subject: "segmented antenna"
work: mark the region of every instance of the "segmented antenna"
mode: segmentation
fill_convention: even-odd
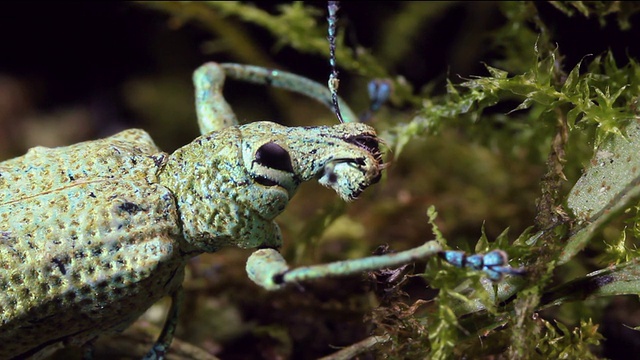
[[[344,123],[339,107],[338,96],[339,79],[336,64],[336,58],[335,54],[336,44],[336,25],[337,19],[336,15],[339,8],[339,1],[328,1],[327,7],[329,16],[327,17],[328,25],[328,38],[330,49],[330,58],[329,60],[331,68],[331,72],[328,83],[329,90],[331,91],[332,100],[334,111],[340,123]]]

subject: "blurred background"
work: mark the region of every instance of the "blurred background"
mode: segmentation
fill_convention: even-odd
[[[47,114],[40,125],[28,125],[43,131],[23,129],[26,133],[3,137],[0,154],[5,158],[16,155],[37,144],[67,144],[87,136],[104,136],[129,126],[142,126],[154,135],[161,147],[170,151],[193,138],[190,72],[205,61],[238,62],[282,68],[324,83],[328,76],[327,54],[320,56],[304,54],[280,43],[278,39],[260,27],[220,13],[208,22],[185,15],[170,16],[166,13],[172,7],[140,3],[81,3],[75,2],[39,3],[9,2],[3,6],[0,22],[2,92],[0,105],[3,134],[14,134],[21,126]],[[495,66],[504,58],[504,51],[491,46],[495,33],[506,21],[497,2],[353,2],[342,3],[339,26],[347,46],[360,46],[369,51],[390,75],[402,75],[415,90],[430,85],[437,92],[444,92],[443,82],[448,76],[454,83],[473,75],[487,75],[482,62]],[[626,31],[617,26],[614,14],[604,26],[595,18],[589,19],[579,15],[568,17],[547,3],[542,2],[536,6],[540,16],[546,20],[569,69],[588,54],[599,54],[611,48],[622,63],[628,56],[637,57],[640,51],[634,43],[639,31],[635,26]],[[233,87],[227,91],[231,100],[238,102],[234,109],[246,119],[266,118],[283,122],[313,123],[319,111],[303,111],[304,118],[290,119],[296,102],[288,102],[284,108],[267,101],[256,101],[262,89],[244,90],[236,96]],[[341,71],[342,93],[356,108],[366,106],[366,92],[357,74]],[[318,12],[314,30],[326,31],[324,2],[313,2]],[[282,2],[258,3],[253,6],[274,14]],[[62,128],[61,141],[43,139]],[[162,135],[162,126],[173,126],[172,136]],[[49,126],[57,119],[75,126]],[[76,119],[87,116],[88,122]]]

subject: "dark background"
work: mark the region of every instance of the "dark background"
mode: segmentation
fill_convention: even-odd
[[[4,4],[0,16],[0,75],[8,76],[26,86],[28,94],[28,112],[48,112],[68,106],[82,104],[89,107],[99,135],[105,135],[117,128],[139,124],[139,116],[124,100],[123,83],[135,77],[167,74],[188,80],[192,71],[205,61],[234,61],[233,57],[223,51],[212,54],[203,53],[202,44],[213,37],[199,24],[187,23],[178,27],[170,26],[169,16],[138,4],[117,2],[10,2]],[[500,56],[489,49],[483,37],[505,22],[495,2],[454,2],[423,26],[424,32],[411,39],[397,39],[410,42],[413,52],[388,69],[391,73],[403,75],[417,89],[434,80],[442,83],[447,75],[455,82],[460,77],[487,74],[481,62],[489,63]],[[611,48],[622,65],[628,55],[637,59],[640,53],[638,25],[627,31],[620,30],[613,14],[603,28],[596,18],[588,19],[578,14],[570,18],[548,4],[542,2],[535,4],[541,16],[550,27],[568,70],[588,54],[597,55]],[[402,5],[396,2],[344,2],[339,13],[341,26],[345,32],[348,45],[359,44],[376,52],[376,38],[384,28],[381,24]],[[298,53],[287,46],[278,48],[274,46],[276,40],[267,32],[252,25],[242,24],[244,28],[280,67],[322,82],[327,78],[328,67],[325,59]],[[259,3],[255,4],[274,13],[278,3]],[[277,110],[267,107],[269,118],[283,117]],[[341,79],[347,83],[352,75],[343,71]],[[324,12],[324,3],[316,2],[319,9]],[[632,24],[639,17],[632,16]],[[13,115],[19,118],[25,112]]]

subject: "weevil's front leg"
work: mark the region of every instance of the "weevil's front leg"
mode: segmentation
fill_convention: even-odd
[[[201,135],[214,131],[220,130],[238,124],[237,118],[229,105],[224,98],[222,91],[225,79],[225,75],[224,71],[220,65],[216,63],[206,63],[198,68],[193,75],[193,80],[195,88],[196,110]]]
[[[181,287],[171,294],[171,306],[161,334],[152,348],[145,356],[142,360],[161,360],[165,358],[165,355],[168,350],[173,339],[178,319],[179,309],[182,303],[184,292],[182,287]]]
[[[268,290],[273,290],[281,288],[287,284],[303,281],[334,276],[345,276],[370,271],[396,267],[422,259],[439,254],[443,249],[437,241],[430,241],[421,246],[401,252],[350,260],[341,261],[325,264],[298,268],[290,270],[284,259],[278,251],[273,249],[259,249],[249,257],[246,267],[249,278],[257,284]]]
[[[437,255],[449,263],[457,267],[465,267],[484,272],[491,281],[500,281],[505,274],[522,276],[526,273],[523,268],[513,268],[508,265],[508,258],[505,252],[497,249],[485,254],[476,254],[467,256],[464,252],[447,250],[443,251],[441,245],[435,241],[430,241],[421,246],[401,252],[343,261],[320,265],[304,267],[290,270],[284,259],[276,249],[259,249],[249,257],[246,267],[249,278],[257,284],[268,290],[274,290],[284,287],[286,284],[334,276],[343,276],[387,268],[392,268]]]
[[[307,96],[323,104],[328,108],[333,110],[333,105],[332,92],[325,86],[319,83],[304,77],[295,74],[280,70],[268,69],[256,66],[228,63],[219,65],[224,69],[225,74],[231,78],[242,81],[280,88]],[[358,122],[358,118],[342,98],[337,97],[343,122],[347,123],[352,122]]]
[[[226,76],[238,80],[276,87],[299,93],[314,99],[332,109],[332,96],[330,91],[324,86],[314,81],[285,71],[268,69],[255,66],[235,64],[219,64],[211,62],[203,65],[194,72],[193,79],[195,88],[196,106],[199,127],[202,134],[223,129],[227,127],[237,125],[238,121],[229,104],[225,101],[222,90]],[[344,122],[358,122],[357,117],[343,100],[338,99]]]

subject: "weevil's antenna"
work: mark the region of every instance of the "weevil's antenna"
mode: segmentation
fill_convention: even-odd
[[[331,72],[328,83],[328,87],[331,92],[334,111],[340,123],[344,123],[340,110],[338,100],[338,95],[337,93],[339,85],[338,70],[337,72],[335,51],[336,47],[336,25],[337,19],[336,15],[339,8],[339,1],[328,1],[327,9],[328,7],[328,38],[330,49],[330,58],[329,60],[331,68]]]

